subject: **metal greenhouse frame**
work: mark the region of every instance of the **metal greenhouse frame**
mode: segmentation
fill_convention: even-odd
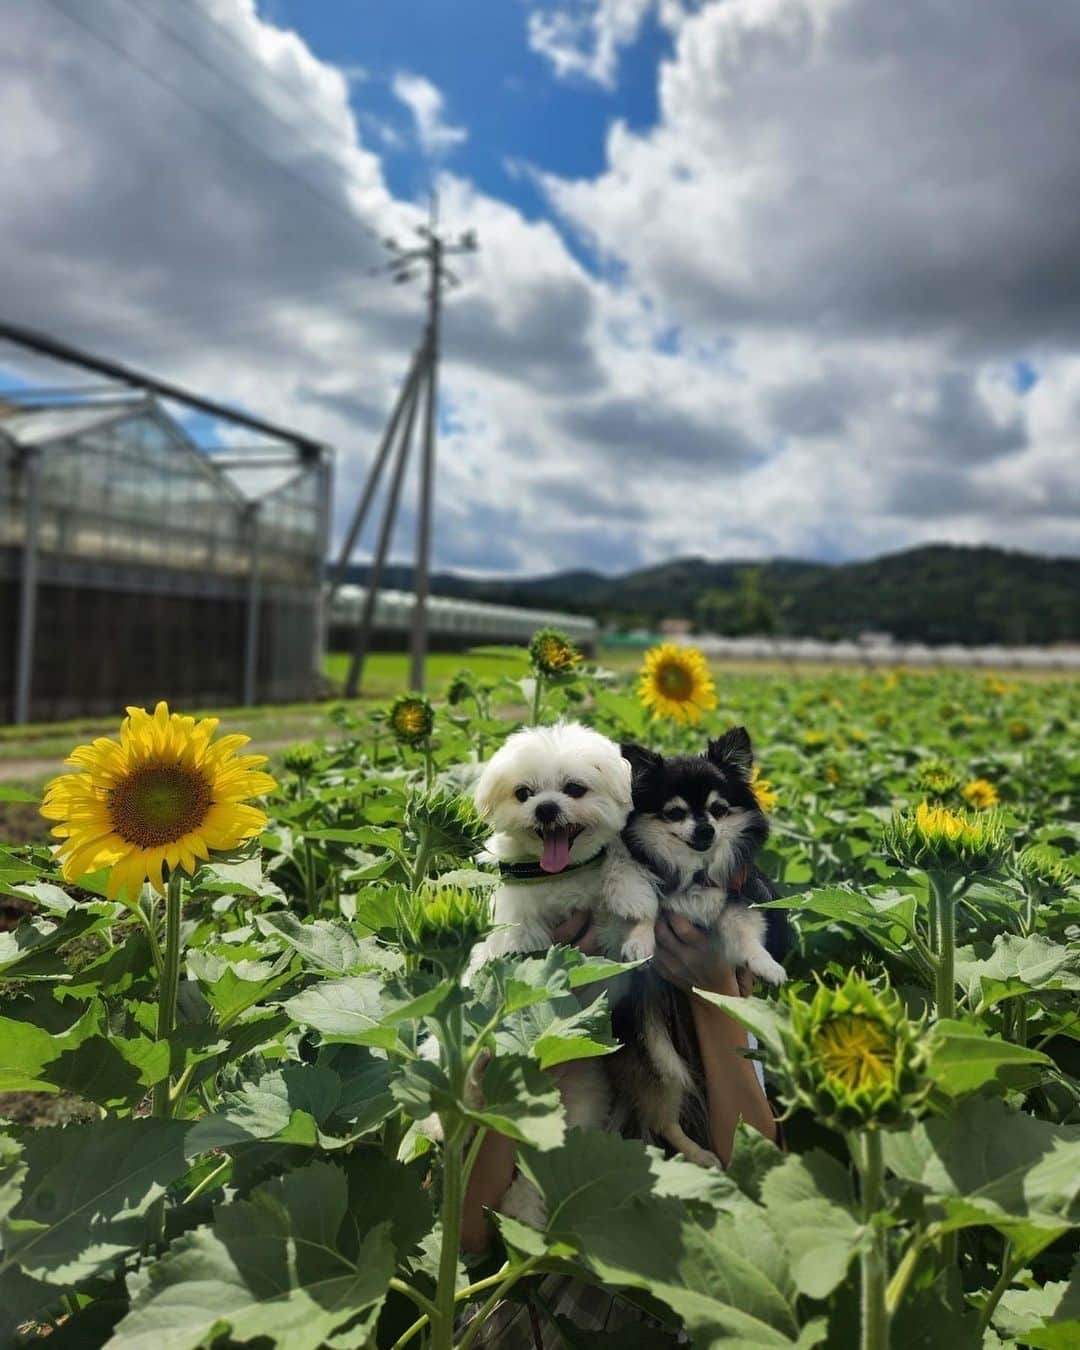
[[[165,697],[189,707],[306,699],[320,693],[323,642],[322,579],[330,526],[332,455],[329,447],[300,434],[28,330],[0,323],[0,338],[26,351],[106,378],[108,383],[0,390],[0,654],[0,720],[8,710],[14,723],[104,712]],[[219,444],[204,445],[208,428]]]

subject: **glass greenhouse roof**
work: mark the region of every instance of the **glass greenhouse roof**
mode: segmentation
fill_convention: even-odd
[[[0,405],[0,545],[19,544],[24,536],[27,505],[25,475],[18,470],[23,451],[36,451],[40,456],[41,515],[38,544],[43,554],[197,570],[208,575],[237,576],[250,570],[255,520],[274,546],[262,551],[260,570],[264,580],[315,585],[321,573],[323,548],[319,464],[278,446],[250,450],[253,467],[244,467],[245,452],[227,451],[228,466],[216,464],[154,399],[144,396],[56,406]]]

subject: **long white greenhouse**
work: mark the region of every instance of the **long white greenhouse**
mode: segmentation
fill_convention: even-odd
[[[592,652],[597,641],[598,627],[593,619],[555,611],[536,610],[456,598],[432,596],[428,600],[428,625],[433,643],[444,648],[490,643],[527,643],[536,630],[549,626],[556,627],[567,633],[580,647]],[[410,630],[415,599],[412,593],[398,590],[380,590],[376,598],[374,620],[374,637],[379,646],[401,646],[401,636]],[[350,650],[364,607],[366,587],[346,584],[337,592],[329,613],[330,648],[337,650]]]

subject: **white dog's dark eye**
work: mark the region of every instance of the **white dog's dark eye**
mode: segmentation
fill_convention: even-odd
[[[527,785],[520,785],[514,790],[514,795],[519,802],[525,802],[532,795],[532,791]]]
[[[678,807],[670,807],[662,813],[664,819],[673,823],[682,821],[686,818],[687,812],[684,808]]]
[[[581,798],[587,793],[587,786],[575,781],[570,781],[564,784],[563,790],[564,794],[572,798]]]

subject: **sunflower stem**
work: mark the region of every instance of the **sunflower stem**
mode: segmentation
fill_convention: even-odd
[[[928,876],[937,918],[937,965],[935,973],[935,993],[936,1015],[938,1020],[955,1017],[956,1007],[955,966],[955,905],[956,893],[950,877],[946,874],[931,871]]]
[[[889,1321],[886,1300],[888,1270],[885,1230],[874,1221],[881,1202],[884,1173],[883,1153],[880,1130],[870,1129],[863,1132],[860,1150],[855,1153],[856,1164],[860,1173],[861,1218],[869,1231],[869,1239],[860,1254],[860,1350],[889,1350]]]
[[[532,727],[539,725],[542,698],[543,692],[543,676],[537,671],[535,677],[534,693],[531,722]]]
[[[165,937],[166,941],[162,973],[159,986],[156,1040],[160,1043],[168,1043],[174,1028],[180,969],[180,938],[183,874],[179,869],[173,869],[168,876],[166,899]],[[166,1075],[153,1089],[153,1116],[170,1117],[173,1112],[170,1077]]]

